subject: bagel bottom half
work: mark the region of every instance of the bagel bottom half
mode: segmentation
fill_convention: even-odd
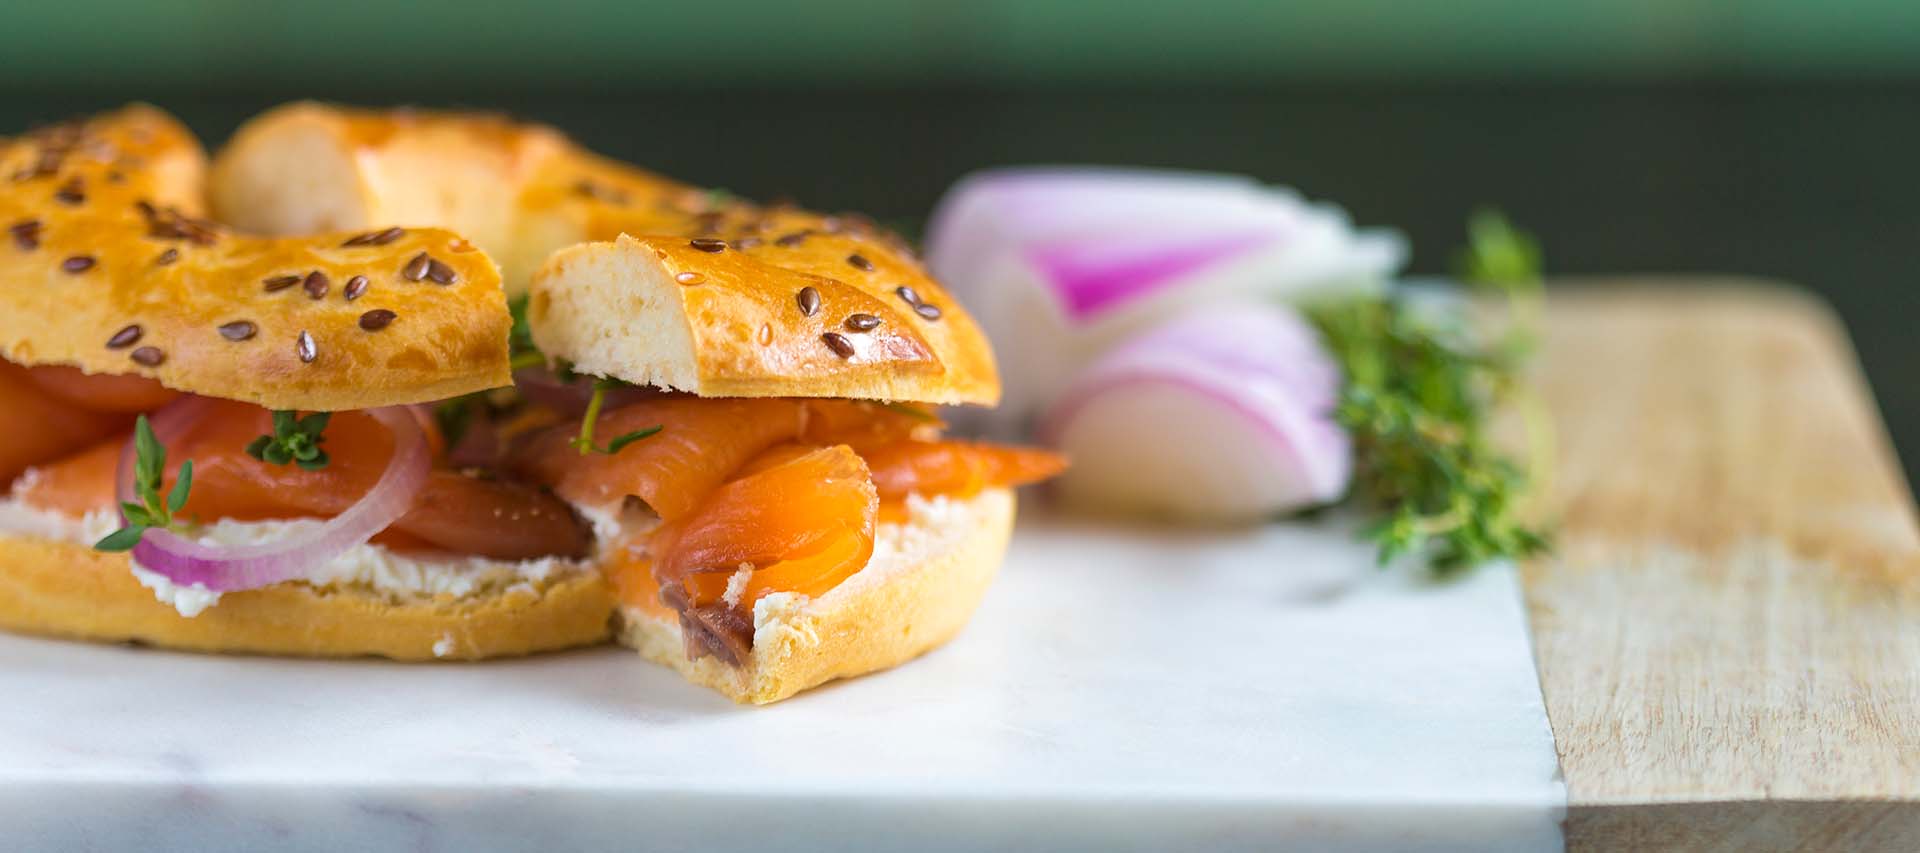
[[[395,598],[364,588],[319,588],[295,582],[223,595],[217,604],[189,619],[158,599],[132,575],[126,555],[97,552],[85,545],[19,536],[0,536],[0,630],[103,642],[136,642],[159,647],[197,651],[319,657],[377,656],[399,660],[469,660],[522,655],[606,641],[614,603],[610,589],[597,571],[573,572],[536,584],[523,584],[475,596]]]
[[[740,667],[731,666],[711,656],[689,659],[677,617],[670,610],[623,605],[620,609],[619,640],[649,659],[673,667],[690,680],[717,690],[739,703],[767,704],[829,681],[891,668],[925,653],[954,637],[970,618],[1002,563],[1015,513],[1015,497],[1010,489],[990,489],[966,500],[911,501],[909,523],[881,526],[874,556],[869,565],[817,599],[776,592],[755,603],[753,650]]]
[[[374,656],[406,661],[472,660],[523,655],[605,642],[613,624],[621,642],[740,703],[769,704],[831,680],[892,668],[935,648],[955,635],[974,612],[1003,559],[1015,511],[1013,491],[995,488],[968,499],[912,500],[909,523],[881,525],[870,564],[818,599],[777,593],[756,602],[753,651],[739,668],[710,657],[689,659],[676,615],[664,608],[616,607],[610,585],[595,571],[574,572],[475,596],[398,598],[359,587],[323,588],[295,582],[228,594],[191,619],[158,600],[131,573],[126,555],[102,553],[81,544],[15,535],[0,535],[0,630],[101,642],[128,642],[190,651],[320,657]]]

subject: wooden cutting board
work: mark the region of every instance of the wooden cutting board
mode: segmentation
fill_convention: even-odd
[[[1562,525],[1557,554],[1526,569],[1524,577],[1543,691],[1570,797],[1567,836],[1570,850],[1920,850],[1920,530],[1908,490],[1845,333],[1829,309],[1799,291],[1753,281],[1639,280],[1584,283],[1551,291],[1540,379],[1555,419],[1559,462],[1550,487]]]

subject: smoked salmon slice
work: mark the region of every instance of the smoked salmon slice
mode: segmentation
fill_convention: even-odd
[[[578,422],[563,423],[542,431],[514,453],[510,468],[529,479],[553,485],[559,495],[579,505],[617,507],[630,495],[642,500],[665,521],[683,517],[742,465],[767,448],[798,436],[804,424],[804,409],[798,402],[782,399],[705,399],[689,397],[665,397],[631,404],[601,415],[594,430],[600,440],[658,426],[660,431],[613,454],[581,453],[568,442],[580,431]]]
[[[43,391],[74,406],[92,411],[123,414],[134,414],[154,411],[179,397],[181,393],[167,388],[154,379],[132,375],[87,374],[76,368],[64,366],[38,366],[24,369],[27,376]]]
[[[81,450],[107,437],[131,429],[132,416],[90,410],[49,393],[35,381],[29,369],[0,360],[0,487],[11,483],[29,467]]]
[[[713,492],[686,519],[663,526],[653,537],[654,575],[663,588],[678,586],[688,605],[698,607],[723,603],[731,577],[744,567],[752,571],[739,598],[726,604],[747,611],[759,597],[779,590],[818,596],[865,566],[872,554],[879,502],[864,461],[848,447],[842,445],[794,455],[785,447],[775,450],[784,460],[731,481]]]
[[[210,400],[204,417],[169,445],[169,459],[195,461],[195,478],[182,516],[202,520],[259,520],[335,516],[354,504],[377,482],[393,449],[388,429],[363,412],[336,413],[328,424],[323,445],[331,460],[324,469],[309,471],[294,465],[272,465],[246,456],[245,447],[257,436],[271,432],[271,414],[248,404]],[[532,486],[506,481],[481,479],[446,470],[434,470],[411,508],[378,540],[397,547],[423,547],[514,561],[549,556],[583,557],[591,547],[590,532],[564,502]],[[117,462],[127,439],[123,435],[43,468],[22,489],[18,497],[35,506],[76,514],[112,505]]]
[[[970,496],[987,487],[1016,486],[1040,481],[1060,473],[1067,465],[1065,457],[1045,450],[956,441],[902,441],[863,451],[882,500],[899,500],[910,494]]]

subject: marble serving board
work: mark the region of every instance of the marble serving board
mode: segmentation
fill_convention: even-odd
[[[1199,849],[1558,850],[1565,795],[1533,665],[1515,572],[1495,566],[1446,584],[1372,566],[1371,552],[1337,522],[1279,524],[1240,534],[1144,531],[1034,517],[1022,521],[1003,573],[971,626],[952,644],[895,671],[832,685],[767,708],[739,707],[627,652],[606,648],[498,663],[432,665],[215,657],[0,636],[0,829],[8,849],[279,850],[778,850]]]

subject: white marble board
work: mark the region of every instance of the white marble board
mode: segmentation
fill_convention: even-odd
[[[1036,519],[1022,523],[1004,571],[972,625],[952,644],[913,664],[762,708],[738,707],[626,652],[603,649],[488,664],[416,665],[213,657],[0,636],[0,828],[10,849],[234,850],[830,850],[853,849],[1288,850],[1557,850],[1565,798],[1532,664],[1515,575],[1499,566],[1446,585],[1373,569],[1370,551],[1337,526],[1289,524],[1241,534],[1174,534]]]

